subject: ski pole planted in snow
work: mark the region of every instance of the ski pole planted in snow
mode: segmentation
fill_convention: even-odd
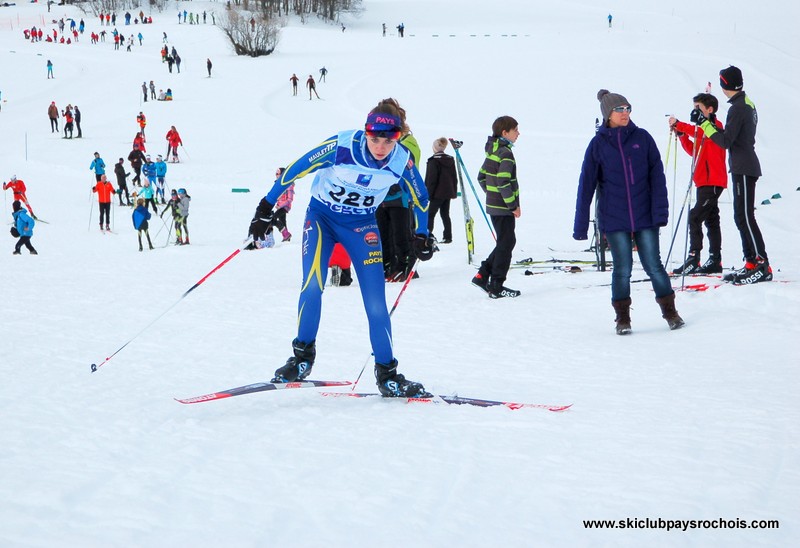
[[[158,316],[132,337],[113,353],[98,364],[92,363],[91,368],[92,373],[96,371],[110,360],[138,337],[151,326],[164,316],[168,312],[177,305],[195,289],[203,283],[212,275],[219,270],[226,264],[242,251],[245,248],[243,247],[236,250],[216,266],[191,287],[183,293],[181,297]],[[247,244],[250,243],[248,238]]]

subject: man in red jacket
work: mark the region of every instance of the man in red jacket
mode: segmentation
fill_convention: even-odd
[[[3,184],[3,190],[12,189],[14,201],[19,201],[24,204],[32,217],[36,220],[38,220],[33,211],[26,197],[26,186],[24,181],[17,179],[16,176],[12,176],[9,182]]]
[[[693,159],[692,179],[696,187],[696,204],[690,211],[688,216],[689,232],[689,251],[683,265],[673,270],[673,274],[709,274],[722,272],[720,217],[718,203],[718,198],[727,186],[726,151],[704,135],[704,131],[698,126],[682,122],[671,116],[669,122],[671,129],[676,132],[684,149]],[[722,122],[715,117],[719,104],[716,97],[708,93],[700,93],[693,98],[694,108],[689,118],[694,121],[697,117],[695,112],[700,112],[706,118],[712,121],[719,129],[723,128]],[[703,245],[702,227],[705,223],[709,242],[709,257],[704,264],[700,266],[700,255]]]
[[[105,174],[102,174],[100,179],[92,189],[92,192],[98,194],[99,207],[100,213],[100,228],[102,232],[105,226],[105,231],[110,231],[110,214],[112,197],[116,192],[112,184],[107,179]]]

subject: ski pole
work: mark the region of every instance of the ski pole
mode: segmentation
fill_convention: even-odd
[[[701,140],[700,144],[697,148],[697,154],[693,154],[688,187],[684,199],[676,224],[672,237],[668,253],[665,261],[665,265],[669,265],[669,260],[671,255],[674,243],[680,224],[684,210],[689,199],[693,183],[693,178],[696,167],[697,161],[702,151],[705,138],[705,135]],[[687,231],[688,229],[688,223],[687,225]]]
[[[182,142],[180,145],[181,146],[183,150],[186,155],[187,159],[191,159],[191,158],[185,146]]]
[[[458,149],[455,150],[456,157],[463,170],[465,176],[467,180],[480,209],[494,239],[496,242],[497,238],[494,229],[483,206],[472,181]]]
[[[90,211],[89,220],[88,231],[91,231],[91,226],[93,210],[93,206],[94,200],[92,195],[93,193],[90,189]]]
[[[397,308],[402,297],[411,280],[412,280],[416,271],[416,268],[419,262],[419,258],[416,258],[408,275],[389,313],[390,318]],[[370,359],[374,354],[371,353],[368,357],[365,363],[353,384],[352,391],[354,391]]]
[[[91,371],[95,372],[101,367],[108,362],[117,354],[142,334],[146,330],[160,319],[177,305],[195,289],[205,282],[209,277],[219,270],[243,250],[247,246],[237,249],[210,271],[191,287],[181,295],[179,299],[165,310],[157,317],[149,323],[137,333],[129,339],[119,348],[99,364],[91,363]],[[249,244],[250,238],[247,241]]]
[[[172,233],[173,225],[174,223],[171,222],[168,229],[167,237],[165,243],[163,247],[167,247],[169,244],[170,238]]]
[[[168,208],[163,210],[161,215],[159,215],[159,217],[162,221],[162,227],[160,227],[154,238],[155,239],[159,236],[163,228],[167,227],[166,220],[165,222],[162,215],[166,212],[170,210]]]

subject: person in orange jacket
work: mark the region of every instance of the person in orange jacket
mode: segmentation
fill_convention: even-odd
[[[35,220],[38,220],[33,211],[26,197],[26,187],[25,183],[14,175],[11,178],[9,182],[3,184],[3,190],[12,189],[14,201],[19,201],[25,205],[28,211]]]
[[[104,173],[100,178],[100,179],[92,189],[93,194],[97,192],[100,212],[100,227],[101,231],[105,230],[110,232],[110,214],[112,198],[116,193],[112,183],[108,181]]]
[[[145,130],[146,123],[147,123],[145,115],[140,111],[136,118],[138,124],[140,128],[140,132],[142,137],[146,139]],[[146,96],[146,88],[144,83],[143,88],[145,91],[145,98]]]
[[[170,153],[172,154],[172,162],[174,163],[179,162],[178,151],[178,146],[183,145],[181,138],[174,125],[173,125],[167,133],[166,135],[166,139],[168,142],[167,156],[169,157]]]

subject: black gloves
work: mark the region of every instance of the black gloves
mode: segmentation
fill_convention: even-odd
[[[432,258],[435,250],[432,237],[420,234],[416,234],[413,241],[413,249],[417,258],[422,261],[426,261]]]
[[[248,234],[251,235],[254,240],[263,240],[272,223],[273,217],[273,205],[268,202],[263,197],[256,210],[250,225]]]
[[[691,111],[690,116],[690,121],[696,125],[700,125],[707,120],[700,109],[696,108]]]

